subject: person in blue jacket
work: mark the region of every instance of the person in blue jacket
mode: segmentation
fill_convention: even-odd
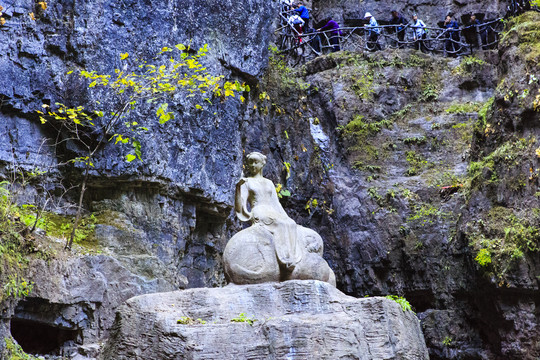
[[[299,14],[303,21],[304,19],[304,28],[306,31],[309,27],[309,19],[310,21],[309,9],[300,3],[299,3],[295,5],[295,7],[294,11],[299,13]]]
[[[420,50],[423,52],[427,52],[428,50],[424,42],[427,37],[426,26],[424,22],[418,18],[417,14],[415,12],[412,17],[412,23],[411,28],[412,26],[416,50]]]
[[[459,34],[459,26],[457,21],[453,20],[451,14],[448,14],[445,20],[443,25],[446,30],[446,38],[445,45],[447,53],[451,56],[455,57],[460,48],[459,39],[460,39]]]

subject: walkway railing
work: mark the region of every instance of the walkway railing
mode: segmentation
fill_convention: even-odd
[[[301,33],[291,26],[284,26],[279,29],[278,46],[281,53],[296,58],[298,63],[301,58],[314,57],[329,52],[341,50],[346,50],[358,52],[365,51],[374,51],[387,48],[417,48],[425,52],[443,54],[447,56],[468,55],[479,49],[489,49],[496,48],[499,40],[499,35],[503,28],[502,17],[479,25],[472,25],[456,30],[451,30],[442,28],[426,27],[426,39],[415,40],[414,36],[416,28],[408,26],[401,30],[405,33],[402,40],[397,38],[398,25],[383,25],[376,27],[381,30],[376,40],[370,39],[370,32],[376,28],[354,27],[346,27],[340,28],[340,35],[333,30],[315,32]]]
[[[458,29],[448,29],[441,27],[425,27],[426,33],[425,38],[415,39],[416,28],[409,24],[404,28],[399,25],[382,25],[375,27],[381,30],[375,42],[373,37],[370,38],[370,32],[376,28],[364,26],[364,19],[349,19],[344,22],[356,25],[340,28],[339,35],[335,30],[317,31],[310,29],[306,32],[300,32],[287,21],[293,10],[288,8],[282,8],[280,15],[280,27],[276,30],[277,36],[277,44],[279,51],[287,57],[290,64],[294,66],[325,53],[342,50],[347,50],[356,52],[369,51],[375,51],[387,48],[416,48],[425,52],[440,54],[447,56],[472,55],[476,50],[497,48],[501,32],[504,26],[502,17],[485,21],[478,25],[469,25]],[[507,9],[506,17],[517,15],[525,11],[533,9],[526,0],[512,0]],[[402,33],[399,39],[397,35],[400,27]]]

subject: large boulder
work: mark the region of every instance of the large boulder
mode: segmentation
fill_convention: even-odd
[[[396,302],[379,297],[357,299],[346,295],[327,283],[312,280],[250,285],[231,285],[221,288],[203,288],[138,296],[130,299],[119,309],[113,331],[101,359],[245,359],[308,359],[428,359],[428,353],[418,320],[412,312],[403,310]]]

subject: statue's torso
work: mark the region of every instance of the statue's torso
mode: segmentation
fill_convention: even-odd
[[[276,190],[272,181],[263,177],[259,178],[249,178],[247,183],[249,195],[248,196],[248,202],[254,215],[255,221],[262,220],[266,223],[265,219],[270,220],[270,219],[274,220],[280,218],[289,218],[282,209],[276,194]]]

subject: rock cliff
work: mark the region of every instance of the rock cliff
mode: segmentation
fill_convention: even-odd
[[[226,1],[93,2],[68,0],[49,3],[46,10],[22,1],[3,2],[5,22],[0,31],[9,40],[0,43],[0,120],[0,163],[2,180],[15,181],[19,172],[47,171],[16,192],[19,204],[38,203],[45,193],[58,195],[80,179],[80,170],[58,168],[67,153],[77,153],[76,147],[56,148],[45,140],[55,138],[52,129],[42,126],[34,112],[44,104],[84,102],[92,96],[82,81],[64,74],[73,68],[111,72],[117,65],[120,51],[144,57],[167,45],[191,42],[196,47],[209,42],[208,68],[250,84],[253,88],[245,104],[238,100],[211,105],[204,113],[190,113],[182,100],[175,105],[176,119],[165,127],[155,127],[143,143],[143,163],[119,163],[118,150],[108,146],[100,155],[91,178],[84,210],[95,215],[91,239],[69,254],[39,232],[55,235],[43,227],[27,245],[32,258],[23,275],[36,285],[26,300],[2,300],[0,338],[41,325],[44,332],[55,331],[55,347],[44,352],[54,354],[80,352],[92,357],[99,351],[92,344],[107,337],[115,308],[132,295],[187,287],[220,286],[225,285],[221,255],[227,241],[241,226],[231,215],[235,180],[241,175],[243,153],[262,150],[268,157],[267,177],[291,192],[280,200],[297,223],[317,230],[325,242],[325,257],[338,278],[338,289],[352,296],[399,294],[408,298],[419,316],[431,359],[536,359],[540,353],[538,346],[538,167],[538,14],[531,13],[510,21],[499,49],[460,59],[447,59],[406,50],[370,54],[346,53],[326,55],[292,70],[277,54],[268,54],[278,2],[249,0],[241,3]],[[313,2],[316,16],[336,15],[352,19],[376,8],[383,19],[389,10],[418,11],[426,22],[434,24],[447,12],[480,12],[491,18],[504,13],[506,2],[451,1],[445,2]],[[70,221],[76,189],[56,201],[54,210]],[[6,279],[10,262],[4,261],[2,279]]]

